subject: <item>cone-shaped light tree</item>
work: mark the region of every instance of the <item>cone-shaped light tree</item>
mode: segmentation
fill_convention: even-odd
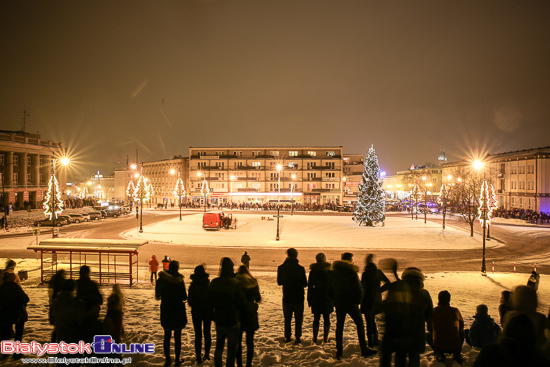
[[[358,187],[358,191],[357,204],[352,219],[360,225],[373,226],[377,223],[383,223],[385,220],[385,194],[382,185],[383,181],[381,178],[380,169],[377,156],[372,145],[365,158],[364,169],[361,182]]]
[[[58,182],[55,176],[56,175],[52,175],[48,184],[48,191],[45,200],[44,204],[45,208],[44,214],[51,220],[57,219],[58,215],[62,213],[63,209],[63,202],[61,198],[61,194],[59,188]]]
[[[185,189],[183,182],[183,181],[179,176],[174,190],[174,196],[178,197],[178,201],[180,212],[180,222],[182,219],[181,211],[182,205],[182,201],[186,194]]]

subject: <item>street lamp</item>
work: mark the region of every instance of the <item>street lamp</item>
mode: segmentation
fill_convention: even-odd
[[[452,180],[452,176],[448,174],[447,179],[447,183],[443,181],[440,191],[440,195],[438,199],[438,200],[443,207],[443,231],[445,228],[446,210],[446,206],[448,194],[448,192],[450,188],[450,181]]]
[[[291,187],[291,215],[293,215],[293,191],[294,181],[296,178],[296,174],[292,174],[291,176],[292,180]]]
[[[233,203],[232,186],[233,182],[236,178],[236,176],[235,175],[231,175],[230,178],[230,189],[229,187],[230,194],[229,192],[230,196],[231,210],[233,207]]]
[[[280,229],[279,225],[280,215],[280,182],[282,167],[283,169],[282,164],[277,164],[276,168],[278,172],[278,195],[277,214],[277,226],[276,237],[276,241],[279,241],[280,237]]]
[[[178,197],[179,199],[179,207],[180,215],[179,219],[181,222],[182,218],[182,197],[185,196],[185,190],[184,186],[183,181],[180,176],[180,171],[178,168],[178,178],[174,192],[174,195]],[[173,174],[176,172],[172,169],[171,172]]]
[[[424,189],[425,187],[424,194],[424,200],[425,204],[424,213],[424,223],[427,223],[427,214],[428,206],[427,202],[428,194],[428,187],[431,187],[432,185],[431,183],[427,182],[427,177],[423,175],[422,179],[424,182]]]
[[[150,199],[150,187],[148,183],[147,184],[148,179],[143,176],[143,168],[141,165],[140,173],[136,186],[134,190],[134,200],[140,202],[140,222],[139,233],[143,233],[143,225],[142,227],[143,219],[143,202]]]

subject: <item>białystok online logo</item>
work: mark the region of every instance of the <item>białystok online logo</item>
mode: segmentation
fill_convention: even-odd
[[[46,343],[42,344],[35,341],[28,343],[22,343],[18,341],[1,341],[1,354],[34,354],[41,357],[45,354],[102,354],[153,354],[156,346],[152,343],[130,343],[132,344],[117,343],[108,335],[96,335],[92,344],[81,341],[77,343],[67,343],[63,342],[55,343]]]

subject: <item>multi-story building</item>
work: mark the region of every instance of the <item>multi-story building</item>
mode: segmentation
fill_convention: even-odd
[[[12,203],[15,209],[21,209],[25,208],[25,202],[29,203],[31,208],[40,208],[48,190],[48,183],[53,171],[53,160],[62,153],[62,143],[41,139],[39,134],[33,134],[11,131],[0,131],[0,181],[2,185],[0,194],[2,198],[0,203],[6,206]],[[56,177],[63,191],[66,178],[65,167],[56,163]]]
[[[189,167],[189,161],[187,157],[177,156],[172,159],[167,159],[158,161],[146,162],[135,164],[130,164],[129,167],[115,170],[115,193],[114,197],[117,200],[129,201],[126,193],[129,181],[133,181],[135,185],[142,171],[144,176],[153,186],[153,194],[150,201],[147,205],[157,206],[158,204],[169,205],[173,204],[177,205],[177,198],[174,193],[178,177],[182,178],[185,188],[187,197],[189,193],[188,189]]]
[[[210,189],[209,201],[213,204],[228,203],[265,203],[271,200],[291,200],[304,204],[340,204],[342,199],[343,155],[341,146],[311,147],[189,147],[189,193],[193,201],[200,201],[203,182],[205,179]]]
[[[362,175],[364,170],[364,154],[344,154],[343,163],[344,163],[343,172],[343,203],[347,205],[357,205],[358,186],[362,179]]]
[[[497,195],[499,206],[505,209],[521,209],[546,212],[550,212],[550,147],[539,148],[493,154],[487,155],[483,160],[484,164],[479,173],[484,175],[487,180],[492,183]],[[444,176],[451,174],[454,168],[460,166],[471,166],[472,162],[462,161],[444,165]]]

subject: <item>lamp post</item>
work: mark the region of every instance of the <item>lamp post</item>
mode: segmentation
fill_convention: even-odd
[[[204,213],[206,213],[206,206],[208,195],[209,190],[208,183],[205,175],[203,182],[202,181],[201,193],[204,197]],[[196,174],[200,177],[202,176],[202,173],[200,171]]]
[[[425,205],[424,212],[424,223],[427,223],[427,216],[428,202],[427,204],[428,196],[428,187],[431,187],[432,185],[431,183],[427,182],[427,177],[423,175],[422,179],[424,182],[424,189],[425,187],[424,194],[424,201]]]
[[[293,201],[293,191],[294,181],[296,177],[296,174],[292,174],[291,176],[292,180],[291,185],[291,215],[293,215],[293,206],[294,208]]]
[[[178,169],[178,178],[174,192],[175,193],[173,194],[179,198],[179,210],[180,214],[179,219],[181,222],[182,218],[182,198],[185,194],[185,190],[182,179],[181,180],[180,173],[180,169]],[[176,172],[173,170],[171,170],[171,173],[173,174]]]
[[[448,187],[448,183],[452,180],[452,176],[448,174],[447,179],[447,183],[444,182],[440,190],[440,195],[439,200],[443,207],[443,230],[445,230],[446,209],[446,207],[448,192],[449,188]]]
[[[281,164],[277,164],[276,168],[278,172],[278,196],[277,215],[277,226],[276,237],[276,241],[279,241],[280,237],[280,229],[279,225],[280,215],[280,178],[282,169],[282,165]]]
[[[233,182],[236,178],[236,176],[235,175],[231,175],[230,178],[230,184],[229,191],[230,201],[231,209],[233,209],[233,205],[232,186]]]
[[[150,199],[150,188],[148,182],[147,184],[148,179],[143,176],[143,168],[141,165],[140,169],[141,175],[140,173],[139,178],[135,188],[134,195],[134,199],[135,201],[139,200],[140,204],[140,210],[139,221],[140,219],[139,233],[143,233],[143,202]]]

